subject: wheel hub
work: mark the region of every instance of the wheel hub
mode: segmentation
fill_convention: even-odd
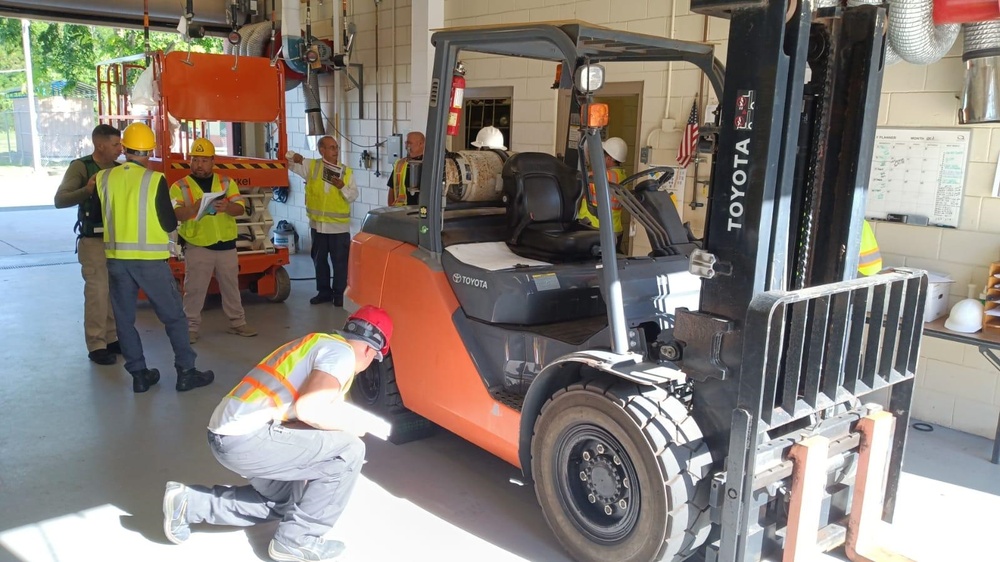
[[[581,425],[568,430],[560,441],[559,454],[563,471],[559,476],[566,506],[573,517],[574,524],[597,542],[611,544],[622,540],[630,534],[638,518],[639,506],[639,493],[632,488],[636,478],[635,467],[616,439],[604,429],[589,425]]]

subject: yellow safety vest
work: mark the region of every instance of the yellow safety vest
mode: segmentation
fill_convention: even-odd
[[[406,186],[406,174],[408,167],[408,160],[405,158],[400,158],[395,162],[393,175],[394,183],[393,188],[394,198],[392,206],[399,207],[406,206],[408,193]]]
[[[878,244],[873,231],[869,222],[865,220],[863,226],[860,255],[858,269],[859,273],[864,276],[869,276],[879,273],[882,269],[882,260]]]
[[[265,404],[273,408],[286,409],[285,417],[287,420],[287,408],[291,406],[299,396],[299,392],[288,380],[289,375],[312,350],[315,346],[324,340],[335,340],[347,344],[347,340],[339,334],[312,333],[288,343],[274,351],[249,372],[227,396],[246,403]],[[353,378],[341,388],[341,395],[345,396],[353,382]]]
[[[236,218],[226,213],[217,213],[213,215],[207,215],[198,220],[190,219],[181,222],[178,232],[187,242],[196,246],[207,247],[219,242],[235,240],[237,236],[237,229]],[[192,176],[186,176],[172,185],[170,189],[170,198],[176,202],[190,205],[202,198],[205,193]],[[211,192],[225,191],[224,200],[233,201],[245,207],[245,203],[236,184],[229,177],[213,174]]]
[[[310,165],[309,178],[306,183],[306,205],[308,218],[317,222],[334,223],[348,223],[350,219],[350,204],[344,197],[340,189],[333,187],[327,191],[323,175],[324,164],[322,160],[313,160]],[[352,174],[351,168],[342,165],[344,171],[342,179],[345,186],[349,185]]]
[[[99,172],[96,181],[104,215],[104,238],[106,258],[115,259],[146,260],[165,260],[169,258],[169,234],[162,229],[157,214],[155,201],[156,190],[163,177],[162,173],[147,169],[137,164],[130,162],[125,164]]]
[[[597,203],[595,184],[589,182],[587,192],[581,200],[580,207],[577,218],[583,222],[589,222],[593,228],[599,228],[599,218],[589,210],[592,206],[596,211]],[[621,204],[612,192],[611,197],[612,215],[614,231],[617,234],[621,233],[623,229],[621,214]],[[620,167],[607,168],[607,178],[610,183],[619,183],[626,178],[624,169]]]

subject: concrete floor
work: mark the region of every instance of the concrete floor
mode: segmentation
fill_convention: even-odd
[[[160,505],[164,481],[172,479],[192,483],[240,483],[242,479],[216,464],[207,447],[204,429],[212,409],[253,364],[278,345],[303,333],[340,327],[345,317],[341,309],[307,304],[314,291],[310,281],[295,281],[290,299],[279,305],[246,296],[247,318],[261,333],[249,340],[224,333],[226,324],[217,299],[210,299],[199,344],[199,366],[216,371],[216,384],[181,395],[173,390],[172,358],[163,329],[147,306],[140,309],[139,322],[149,364],[167,374],[163,383],[144,395],[134,395],[121,364],[102,368],[87,360],[82,334],[82,282],[73,252],[73,210],[0,211],[0,293],[6,298],[0,310],[0,409],[6,421],[0,434],[0,559],[36,562],[90,560],[264,560],[273,525],[247,529],[199,527],[189,543],[175,547],[162,536]],[[350,560],[559,561],[568,560],[547,527],[530,488],[516,485],[517,469],[446,432],[399,447],[368,437],[368,462],[348,510],[331,535],[349,542]],[[1000,541],[996,528],[1000,506],[1000,467],[989,463],[990,441],[938,427],[928,434],[912,430],[891,544],[919,561],[995,560]],[[291,269],[292,278],[312,276],[307,257],[295,255]]]

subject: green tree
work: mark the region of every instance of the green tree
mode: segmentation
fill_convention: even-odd
[[[99,62],[145,52],[143,30],[102,27],[38,21],[31,21],[30,28],[33,76],[37,95],[49,95],[52,82],[65,80],[69,89],[80,83],[94,85],[96,81],[96,66]],[[12,70],[24,67],[21,19],[0,18],[0,70]],[[176,33],[150,31],[150,50],[185,49],[182,37]],[[197,52],[222,53],[222,40],[217,38],[204,38],[191,41],[191,48]],[[17,87],[25,88],[25,77],[23,73],[0,73],[0,90],[4,91]]]

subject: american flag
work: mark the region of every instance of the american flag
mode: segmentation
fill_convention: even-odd
[[[695,154],[698,141],[699,131],[697,105],[697,100],[692,105],[688,121],[684,129],[680,146],[678,150],[677,161],[680,167],[687,167],[691,162]]]

